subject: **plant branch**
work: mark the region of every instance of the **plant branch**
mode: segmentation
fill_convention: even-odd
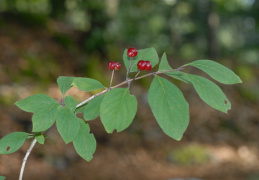
[[[121,86],[125,84],[128,84],[128,87],[130,87],[130,84],[135,80],[141,79],[149,76],[154,75],[170,72],[175,71],[179,71],[183,70],[183,66],[179,67],[180,68],[165,71],[161,71],[149,73],[139,77],[136,77],[139,75],[140,71],[136,74],[134,78],[130,79],[129,78],[129,74],[131,67],[131,63],[132,57],[130,60],[129,70],[127,73],[127,79],[124,81],[112,87],[111,86],[114,73],[114,70],[113,70],[109,88],[104,90],[103,91],[98,93],[94,95],[82,102],[77,105],[76,108],[78,108],[83,105],[90,101],[96,97],[106,93],[110,90]],[[26,154],[23,160],[20,172],[19,180],[22,180],[25,167],[27,160],[31,152],[37,141],[36,138],[32,141],[32,142],[29,148],[26,153]]]
[[[125,84],[130,84],[132,81],[141,79],[149,76],[154,75],[170,72],[176,71],[180,71],[183,70],[183,66],[180,67],[176,69],[168,70],[164,71],[152,72],[139,77],[135,77],[131,79],[129,79],[118,84],[114,86],[104,90],[103,91],[96,94],[90,97],[84,101],[80,103],[75,107],[78,108],[87,103],[96,97],[106,93],[110,90],[121,86]]]
[[[31,152],[37,141],[36,138],[32,141],[32,142],[28,150],[27,151],[27,152],[23,160],[22,166],[20,172],[19,180],[22,180],[23,176],[24,169],[28,158]]]

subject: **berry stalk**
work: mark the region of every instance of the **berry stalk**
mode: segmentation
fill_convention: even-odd
[[[137,49],[132,47],[133,48],[129,48],[127,52],[127,56],[130,57],[129,67],[127,73],[126,77],[126,81],[128,81],[128,87],[129,89],[130,87],[130,82],[127,80],[129,80],[129,74],[131,69],[132,63],[132,58],[136,56],[137,56],[138,52]]]
[[[134,80],[135,82],[135,80],[141,71],[139,70],[136,74],[134,78],[133,78],[131,82],[130,80],[130,85]]]
[[[110,82],[109,89],[111,88],[111,87],[114,75],[114,71],[115,71],[113,68],[112,73]]]
[[[130,82],[128,80],[129,80],[129,75],[131,68],[132,61],[132,57],[130,57],[129,67],[126,78],[126,81],[128,81],[128,87],[129,89],[130,87]]]

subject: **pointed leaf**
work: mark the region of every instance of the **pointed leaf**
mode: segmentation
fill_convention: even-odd
[[[150,87],[148,95],[148,101],[152,111],[159,125],[166,134],[176,140],[180,140],[182,137],[189,123],[189,106],[182,93],[176,86],[169,81],[163,78],[156,76],[153,80]]]
[[[59,114],[58,113],[57,123],[56,121],[57,128],[59,132],[66,144],[67,144],[74,140],[76,137],[78,133],[79,129],[80,126],[76,116],[69,108],[65,107],[63,108],[61,108]]]
[[[59,109],[61,106],[61,105],[57,103],[53,103],[46,107],[44,107],[36,112],[34,114],[32,117],[33,128],[32,132],[40,132],[44,131],[48,129],[55,123],[58,113]]]
[[[188,79],[190,83],[192,83],[195,89],[202,100],[212,107],[220,111],[227,113],[227,111],[231,109],[231,104],[225,95],[222,91],[216,84],[209,80],[203,77],[195,75],[189,74],[185,74]]]
[[[232,71],[224,66],[214,61],[210,60],[198,60],[185,65],[185,66],[189,65],[200,69],[205,72],[209,75],[214,79],[221,83],[226,84],[231,84],[242,83],[241,79]]]
[[[79,119],[80,127],[77,137],[74,139],[73,144],[77,153],[84,159],[87,161],[90,161],[93,157],[93,155],[96,149],[96,141],[94,135],[90,133],[90,128],[88,124],[81,119]]]
[[[72,85],[76,87],[82,91],[91,91],[103,88],[105,88],[99,81],[89,78],[84,78],[78,77],[80,78],[75,78],[73,81]]]
[[[104,97],[104,95],[99,96],[95,97],[92,101],[90,101],[84,110],[83,115],[84,115],[84,119],[87,120],[92,120],[96,118],[100,115],[100,106],[102,101]]]
[[[65,98],[64,103],[65,101],[65,106],[68,107],[73,113],[75,111],[77,103],[75,99],[71,96],[67,95]]]
[[[0,180],[4,180],[6,178],[4,176],[0,176]]]
[[[153,67],[158,64],[159,60],[158,55],[155,49],[153,48],[148,48],[146,49],[138,50],[138,54],[135,58],[134,56],[132,60],[131,72],[133,72],[138,71],[137,64],[139,60],[149,60],[151,62],[152,66]],[[123,57],[124,63],[126,67],[127,71],[129,67],[130,57],[127,56],[127,52],[128,50],[127,48],[124,52]]]
[[[169,64],[167,58],[166,53],[164,53],[161,59],[161,61],[159,65],[159,71],[158,69],[159,72],[162,71],[172,70],[172,68]]]
[[[57,103],[57,101],[50,97],[46,95],[42,94],[36,94],[31,96],[30,96],[26,98],[16,102],[15,105],[19,107],[21,109],[27,112],[35,112],[43,108],[48,106],[53,103]]]
[[[13,132],[15,133],[11,133],[3,137],[0,141],[0,154],[9,154],[13,153],[19,149],[24,143],[28,137],[28,133],[22,132]]]
[[[72,87],[72,85],[73,79],[76,77],[63,76],[59,76],[57,79],[57,83],[60,89],[63,96],[64,96],[67,91]]]
[[[43,134],[39,133],[38,134],[37,133],[35,137],[36,139],[39,144],[44,144],[45,140],[45,138]]]
[[[132,95],[131,96],[128,88],[117,88],[109,91],[104,97],[101,104],[100,109],[100,117],[103,124],[105,128],[108,133],[112,133],[114,131],[113,130],[117,129],[117,132],[120,132],[127,128],[132,122],[137,110],[137,102],[136,98]]]
[[[172,69],[168,62],[166,55],[166,53],[164,53],[161,59],[160,65],[159,66],[159,70],[158,70],[159,72],[163,71],[172,70]],[[184,82],[187,83],[187,82],[184,78],[183,76],[182,78],[182,72],[176,71],[171,71],[173,72],[169,72],[163,73],[169,76]]]

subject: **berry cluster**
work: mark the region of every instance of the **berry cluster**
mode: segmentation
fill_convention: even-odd
[[[152,69],[152,65],[150,61],[148,61],[140,60],[137,65],[138,69],[142,71],[143,70],[150,71]]]
[[[152,69],[152,65],[150,61],[147,61],[142,60],[138,61],[138,62],[137,66],[140,71],[147,70],[145,71],[150,71]],[[111,70],[119,70],[121,68],[121,64],[119,62],[115,62],[111,61],[108,64],[108,68]],[[138,52],[139,51],[135,48],[129,48],[127,52],[127,56],[132,57],[133,57],[137,56]],[[132,59],[131,60],[132,62]]]
[[[111,70],[115,70],[113,69],[118,70],[121,68],[121,64],[119,62],[115,62],[111,61],[108,63],[108,68]]]
[[[137,56],[138,52],[136,48],[129,48],[127,52],[127,56],[132,57],[133,57]]]

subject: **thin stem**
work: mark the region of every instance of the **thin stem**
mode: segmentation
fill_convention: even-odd
[[[98,93],[94,95],[82,102],[77,105],[76,108],[80,108],[78,107],[82,106],[96,97],[101,95],[104,94],[110,90],[118,87],[128,83],[128,87],[130,86],[130,82],[131,83],[135,80],[141,79],[148,76],[160,74],[168,72],[176,71],[180,71],[183,70],[183,66],[179,67],[180,68],[164,71],[154,72],[143,75],[144,76],[136,77],[139,75],[140,71],[136,74],[134,78],[130,79],[128,77],[128,73],[127,74],[127,80],[116,85],[112,87],[111,87],[114,71],[113,69],[110,85],[111,86],[107,89],[103,90],[103,91]],[[20,172],[19,180],[22,180],[25,167],[27,160],[31,152],[37,141],[36,138],[32,141],[32,142],[23,160],[23,161]],[[129,72],[131,67],[131,61],[130,63],[129,70],[128,72]]]
[[[28,158],[31,152],[37,141],[36,138],[32,141],[32,142],[28,150],[27,151],[27,152],[23,160],[22,166],[20,172],[19,180],[22,180],[23,176],[24,169]]]
[[[80,103],[75,107],[78,108],[82,106],[90,101],[96,97],[106,93],[109,90],[116,88],[128,83],[128,84],[135,80],[141,79],[149,76],[154,75],[170,72],[176,71],[180,71],[183,70],[183,66],[179,67],[180,68],[165,71],[153,72],[146,74],[142,76],[138,77],[135,76],[133,79],[129,79],[118,84],[114,86],[104,90],[103,91],[96,94],[90,97],[84,101]]]
[[[130,84],[136,79],[140,72],[140,69],[136,74],[135,76],[130,83]]]
[[[134,78],[133,77],[133,82],[135,80],[140,73],[142,71],[139,70],[136,74]]]
[[[129,74],[131,69],[132,61],[132,57],[130,57],[129,67],[127,72],[126,81],[128,81],[128,87],[129,89],[130,87],[130,82],[127,80],[129,80]]]
[[[114,88],[112,86],[111,88],[103,90],[103,91],[96,94],[90,97],[84,101],[80,103],[75,107],[78,108],[82,106],[90,101],[96,97],[101,95],[105,93],[110,89],[110,90]]]
[[[114,71],[115,71],[113,68],[112,73],[110,82],[109,89],[111,88],[111,87],[114,75]]]

